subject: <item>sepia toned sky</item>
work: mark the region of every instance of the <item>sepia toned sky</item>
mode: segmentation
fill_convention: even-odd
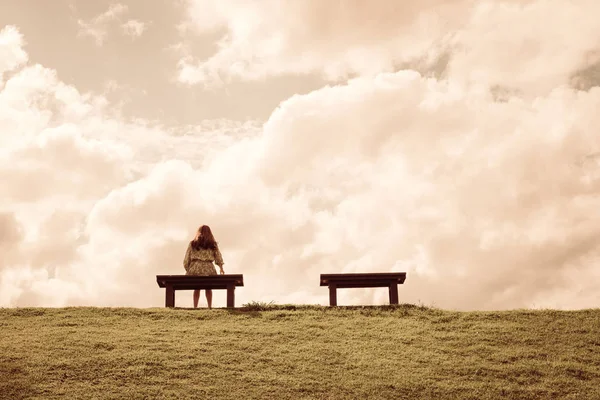
[[[236,290],[237,305],[252,301],[328,304],[328,289],[317,286],[320,273],[407,271],[407,282],[399,288],[400,301],[460,310],[529,308],[598,308],[600,266],[600,3],[596,0],[354,0],[330,1],[158,0],[154,1],[6,0],[0,3],[0,306],[163,306],[165,292],[156,285],[156,274],[182,274],[185,248],[201,223],[210,225],[222,249],[226,273],[244,273],[245,287]],[[339,290],[338,304],[386,304],[387,289]],[[177,294],[177,305],[191,306],[190,292]],[[214,294],[215,307],[225,306],[225,292]]]

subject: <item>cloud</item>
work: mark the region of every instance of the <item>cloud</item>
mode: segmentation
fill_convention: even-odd
[[[147,28],[148,24],[134,19],[130,19],[125,23],[121,25],[122,28],[125,34],[129,36],[134,39],[140,37]]]
[[[28,58],[27,54],[22,48],[24,44],[22,36],[15,26],[7,25],[0,32],[0,84],[2,84],[2,78],[3,74],[10,71],[26,62]]]
[[[299,2],[264,2],[189,0],[187,31],[202,35],[222,33],[217,51],[207,59],[198,59],[186,53],[180,60],[178,75],[180,81],[189,84],[220,85],[235,80],[260,80],[266,77],[295,74],[317,74],[333,82],[342,82],[356,75],[373,75],[408,68],[433,76],[450,75],[457,79],[467,80],[470,84],[495,85],[545,94],[581,66],[599,60],[598,25],[594,17],[600,12],[600,3],[593,0],[566,2],[559,0],[528,1],[522,0],[471,1],[467,0],[433,0],[414,2],[401,2],[390,0],[371,2],[356,0],[340,2],[307,1]]]
[[[23,228],[16,218],[14,213],[5,211],[6,212],[0,212],[0,251],[3,256],[0,262],[0,274],[8,266],[18,262],[17,256],[19,252],[19,246],[23,238]]]
[[[95,41],[96,45],[101,46],[103,45],[108,34],[108,29],[113,22],[118,21],[128,12],[128,7],[125,5],[116,3],[118,4],[111,4],[107,10],[93,18],[89,21],[85,21],[80,19],[77,21],[79,29],[78,34],[80,36],[91,36]],[[134,38],[141,36],[146,26],[144,23],[134,19],[131,19],[120,25],[125,34]]]
[[[79,255],[79,249],[87,240],[85,227],[88,215],[96,203],[114,190],[146,174],[148,158],[153,158],[152,146],[162,147],[167,134],[143,124],[128,124],[121,120],[106,107],[106,100],[101,97],[81,93],[75,88],[60,81],[54,71],[39,65],[23,65],[13,71],[0,92],[0,179],[3,183],[0,187],[0,259],[2,259],[0,277],[1,305],[56,305],[90,301],[90,287],[94,287],[86,268],[91,264]],[[2,53],[5,61],[24,50],[18,47],[15,51]],[[131,145],[139,142],[140,137],[145,137],[146,145]]]
[[[567,308],[591,306],[595,300],[588,283],[596,279],[598,220],[594,216],[599,201],[600,169],[593,155],[600,151],[593,128],[599,121],[594,111],[600,104],[600,89],[582,92],[560,87],[547,97],[533,101],[513,100],[497,103],[491,94],[404,71],[350,81],[347,85],[326,88],[285,101],[264,126],[263,134],[233,143],[200,169],[178,160],[158,163],[143,177],[124,185],[97,201],[89,213],[85,227],[86,242],[77,249],[98,286],[114,294],[110,299],[91,298],[102,304],[158,305],[163,300],[151,278],[158,273],[180,273],[182,247],[196,226],[189,221],[190,215],[213,226],[223,248],[228,272],[244,272],[248,284],[240,298],[284,301],[324,302],[326,294],[315,284],[319,273],[406,270],[410,278],[401,290],[405,300],[456,308],[505,308],[552,305]],[[340,292],[340,300],[349,303],[385,302],[383,291]],[[559,125],[551,116],[571,115]]]
[[[465,79],[473,84],[500,85],[535,94],[546,94],[559,84],[564,84],[572,74],[582,67],[586,67],[599,60],[600,50],[600,41],[596,40],[600,33],[600,27],[594,16],[600,12],[600,3],[595,1],[567,2],[556,0],[548,1],[504,2],[483,2],[475,9],[465,26],[457,32],[453,39],[455,50],[448,66],[449,74],[456,79]]]
[[[179,79],[183,82],[210,84],[231,78],[258,79],[271,75],[317,73],[334,81],[355,74],[371,74],[395,70],[398,64],[422,58],[424,54],[430,53],[427,58],[437,58],[443,49],[446,34],[464,19],[463,14],[472,1],[464,0],[431,0],[416,2],[400,2],[389,0],[370,2],[359,0],[340,2],[307,1],[282,3],[274,0],[260,3],[231,0],[215,2],[200,0],[189,0],[189,10],[188,31],[204,34],[225,31],[219,43],[218,52],[208,59],[199,61],[187,56],[180,61]]]
[[[525,101],[516,98],[506,102],[495,102],[491,94],[403,71],[371,78],[363,78],[286,101],[265,126],[264,147],[258,170],[268,185],[285,187],[288,196],[302,198],[309,207],[314,236],[293,257],[280,259],[281,265],[297,263],[296,258],[310,258],[314,277],[323,271],[408,270],[411,284],[403,289],[413,300],[419,296],[442,306],[495,308],[529,306],[533,303],[558,305],[555,292],[568,293],[562,305],[583,306],[566,288],[569,284],[582,286],[597,277],[594,266],[598,261],[598,222],[594,210],[599,202],[600,169],[596,161],[583,162],[598,151],[596,126],[600,122],[592,110],[600,104],[600,87],[584,93],[562,87],[554,90],[548,97]],[[587,289],[579,293],[587,297]]]

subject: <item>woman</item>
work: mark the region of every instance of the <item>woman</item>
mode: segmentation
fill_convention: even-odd
[[[224,263],[216,241],[208,225],[203,225],[198,230],[194,239],[189,244],[185,256],[183,264],[186,271],[186,275],[193,275],[200,276],[217,275],[216,270],[213,264],[213,260],[219,266],[220,270],[220,274],[224,274],[223,265]],[[212,309],[212,290],[206,289],[206,297],[209,309]],[[200,290],[194,290],[193,298],[194,308],[197,308],[200,295]]]

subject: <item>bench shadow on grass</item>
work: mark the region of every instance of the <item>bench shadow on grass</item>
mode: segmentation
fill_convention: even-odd
[[[435,308],[422,305],[418,305],[406,303],[395,305],[358,305],[336,306],[310,305],[280,304],[257,302],[250,302],[239,307],[231,308],[226,307],[220,308],[212,308],[216,310],[224,311],[231,315],[243,316],[255,318],[260,318],[263,312],[274,311],[306,311],[333,312],[342,310],[351,311],[357,311],[365,315],[372,315],[384,312],[392,312],[404,315],[408,315],[413,312],[434,311]],[[174,307],[174,309],[181,310],[195,311],[200,310],[207,311],[207,308]]]
[[[237,308],[223,308],[223,310],[232,315],[241,315],[253,317],[261,317],[261,312],[270,311],[319,311],[324,312],[338,310],[360,311],[365,313],[378,312],[403,312],[405,315],[411,311],[418,311],[429,310],[432,308],[421,305],[407,304],[409,303],[394,305],[356,305],[340,306],[304,305],[285,304],[279,305],[271,303],[262,303],[252,302]]]

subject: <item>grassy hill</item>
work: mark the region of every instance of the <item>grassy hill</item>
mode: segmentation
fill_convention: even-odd
[[[444,399],[600,399],[600,309],[564,312],[550,310],[494,312],[453,312],[414,306],[332,308],[316,306],[280,306],[262,307],[257,304],[238,310],[89,308],[44,309],[38,308],[0,309],[0,397],[8,399],[35,398],[110,398],[145,399],[149,398],[314,399],[399,399],[403,398]]]

